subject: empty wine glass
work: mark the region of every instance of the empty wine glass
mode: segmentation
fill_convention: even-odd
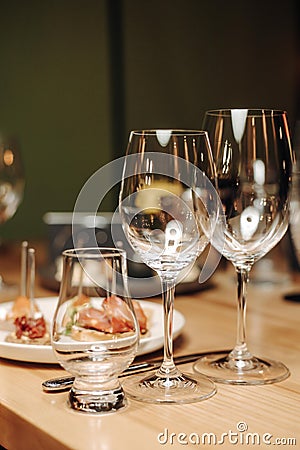
[[[268,253],[281,239],[287,230],[289,219],[289,202],[291,186],[293,155],[291,148],[287,117],[286,112],[266,109],[254,110],[250,109],[213,110],[206,113],[203,126],[208,132],[216,164],[218,181],[218,189],[223,206],[226,222],[225,239],[218,248],[226,258],[232,262],[236,270],[238,282],[238,292],[237,338],[235,347],[229,354],[215,355],[206,355],[197,362],[194,367],[196,371],[207,375],[219,382],[237,384],[264,384],[284,380],[289,374],[289,370],[280,362],[255,357],[248,349],[246,341],[246,287],[251,269],[254,263]]]
[[[292,263],[293,267],[299,270],[300,268],[300,120],[296,120],[293,137],[293,147],[295,154],[295,162],[293,166],[293,171],[292,192],[290,206],[290,223],[289,230],[291,241]],[[300,294],[295,293],[290,295],[284,296],[294,300],[299,301],[300,297]]]
[[[173,359],[172,334],[174,291],[177,278],[182,270],[193,263],[209,242],[214,222],[217,215],[217,195],[211,183],[215,178],[215,169],[207,134],[202,131],[172,130],[145,130],[131,132],[127,149],[120,194],[120,212],[126,237],[141,260],[159,274],[162,285],[164,323],[164,360],[158,371],[144,378],[137,375],[126,379],[123,385],[126,392],[135,399],[154,403],[187,403],[206,399],[216,392],[214,384],[207,378],[199,375],[182,373],[175,365]]]
[[[296,258],[298,265],[300,264],[300,171],[295,167],[293,174],[293,184],[291,201],[290,208],[290,230],[291,236]]]
[[[132,361],[136,355],[139,339],[139,327],[127,287],[126,255],[122,250],[106,248],[83,248],[63,251],[63,272],[58,302],[54,316],[52,334],[52,345],[59,363],[76,378],[69,394],[69,404],[73,409],[89,413],[103,413],[116,411],[126,406],[126,399],[118,378],[121,373]]]
[[[0,134],[0,224],[3,224],[13,216],[22,200],[24,187],[24,177],[23,166],[20,152],[17,143],[12,139],[7,138]],[[17,287],[4,283],[0,274],[0,296],[7,300],[18,292]]]

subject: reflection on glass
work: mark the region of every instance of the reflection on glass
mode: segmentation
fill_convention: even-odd
[[[286,113],[282,111],[242,109],[244,110],[224,110],[208,111],[205,116],[204,128],[208,131],[217,168],[218,188],[226,220],[225,241],[218,249],[235,266],[238,282],[238,307],[236,344],[232,352],[220,356],[208,355],[200,359],[195,365],[196,371],[203,373],[220,382],[236,384],[264,384],[283,380],[289,375],[289,371],[282,363],[253,356],[247,345],[245,321],[246,313],[246,287],[253,264],[264,256],[281,240],[287,229],[289,218],[289,206],[292,172],[292,154]]]

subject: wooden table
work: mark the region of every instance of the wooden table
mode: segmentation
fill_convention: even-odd
[[[263,448],[268,444],[286,444],[284,448],[300,448],[300,303],[283,301],[283,294],[289,291],[300,289],[299,277],[295,276],[287,283],[279,283],[265,287],[253,283],[249,285],[248,322],[248,340],[252,351],[258,355],[266,355],[270,358],[281,360],[290,368],[291,376],[286,380],[277,384],[261,386],[234,386],[218,384],[218,393],[209,400],[188,405],[153,405],[132,401],[124,411],[104,416],[91,416],[72,411],[66,407],[67,393],[47,394],[42,391],[41,382],[48,378],[63,375],[64,371],[55,365],[42,365],[17,362],[2,359],[0,363],[0,444],[11,450],[25,449],[52,450],[67,449],[90,450],[108,450],[135,449],[152,450],[162,448],[176,449],[197,447],[195,440],[204,439],[210,448],[216,438],[215,446],[230,448],[234,443],[249,440],[250,448]],[[212,277],[213,287],[197,293],[178,296],[176,300],[176,308],[183,313],[186,319],[186,325],[182,334],[175,342],[175,354],[181,354],[200,351],[229,348],[234,344],[236,322],[235,281],[233,270],[229,268],[225,271],[220,270]],[[16,251],[6,253],[0,261],[0,268],[11,281],[17,277]],[[40,287],[37,279],[37,296],[56,295]],[[239,443],[235,448],[243,447]]]

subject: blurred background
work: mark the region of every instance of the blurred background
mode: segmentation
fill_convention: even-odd
[[[1,1],[0,56],[0,130],[14,134],[20,143],[25,168],[26,184],[24,198],[14,217],[0,227],[2,240],[40,238],[48,233],[42,217],[48,211],[71,211],[82,186],[95,171],[113,159],[124,155],[130,130],[141,128],[200,128],[205,110],[223,107],[267,107],[287,110],[292,132],[300,114],[299,95],[300,90],[299,13],[298,0],[253,0],[249,2],[237,0],[93,0],[11,0],[7,2]],[[117,203],[117,194],[112,193],[101,206],[101,211],[113,211]]]

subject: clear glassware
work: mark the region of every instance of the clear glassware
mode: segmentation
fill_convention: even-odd
[[[300,271],[300,120],[296,120],[293,137],[293,147],[295,154],[295,162],[293,166],[293,171],[292,192],[290,206],[290,221],[289,232],[291,241],[292,263],[293,268]],[[295,301],[300,301],[300,293],[296,293],[288,294],[284,297],[291,299]]]
[[[23,198],[23,195],[25,182],[23,166],[21,155],[16,141],[6,137],[0,134],[0,225],[12,218],[21,202]],[[9,299],[18,293],[18,287],[16,286],[6,284],[0,274],[0,296],[7,300]]]
[[[54,315],[52,333],[52,345],[59,363],[69,372],[75,376],[75,380],[69,394],[69,405],[76,410],[89,413],[103,413],[117,411],[126,406],[126,397],[118,379],[122,371],[129,366],[136,354],[139,340],[139,327],[127,287],[126,255],[122,250],[107,248],[84,248],[63,251],[63,273],[57,307]]]
[[[220,242],[219,250],[235,266],[238,283],[237,294],[238,300],[236,345],[229,354],[215,355],[206,355],[194,364],[194,368],[197,372],[206,374],[219,382],[235,384],[263,384],[281,381],[288,377],[289,371],[285,365],[280,362],[253,356],[246,343],[246,290],[250,271],[254,263],[268,253],[281,239],[287,230],[289,219],[289,203],[291,187],[293,156],[291,148],[287,117],[286,112],[266,109],[234,109],[210,111],[206,113],[203,126],[208,132],[216,165],[218,180],[218,190],[223,206],[226,222],[225,241]]]
[[[127,150],[120,193],[120,202],[119,207],[125,234],[132,247],[141,260],[156,272],[161,279],[163,303],[164,325],[164,358],[161,367],[154,373],[144,378],[138,375],[126,378],[123,383],[124,389],[128,395],[138,400],[154,403],[187,403],[199,401],[211,397],[216,391],[215,386],[209,378],[194,374],[183,374],[175,365],[173,359],[172,327],[173,321],[174,293],[177,278],[182,270],[192,264],[206,246],[210,239],[214,222],[217,215],[217,194],[210,181],[215,181],[215,169],[207,134],[202,131],[172,130],[145,130],[131,132]]]
[[[296,258],[298,265],[300,265],[300,172],[298,168],[299,167],[295,167],[293,173],[293,180],[292,195],[290,205],[290,230],[291,236]]]

